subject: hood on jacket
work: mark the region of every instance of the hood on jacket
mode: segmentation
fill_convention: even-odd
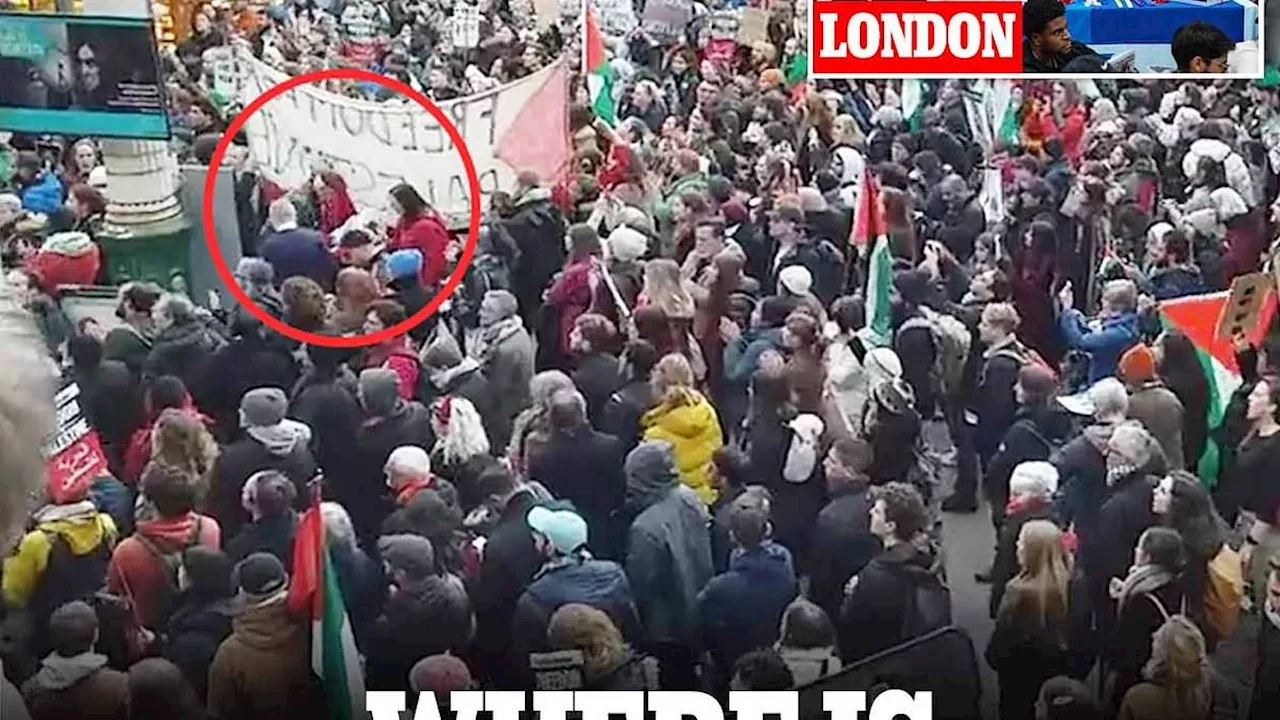
[[[514,201],[514,206],[518,208],[540,202],[550,202],[552,198],[551,189],[536,187],[527,190]]]
[[[40,669],[30,681],[34,687],[47,691],[57,691],[67,689],[106,666],[107,657],[95,653],[90,652],[70,657],[65,657],[52,653],[42,661]]]
[[[939,549],[927,536],[922,534],[919,539],[911,542],[901,542],[877,556],[877,560],[889,570],[917,580],[924,580],[931,576],[941,576],[943,569],[943,556]]]
[[[233,636],[248,646],[258,650],[268,651],[284,647],[296,642],[306,642],[305,631],[288,611],[283,593],[277,597],[257,605],[247,607],[233,621]]]
[[[114,536],[115,530],[114,525],[108,516],[102,515],[90,499],[71,505],[51,505],[43,507],[34,514],[34,525],[43,532],[60,536],[74,555],[84,555],[95,549],[109,536]]]
[[[287,457],[292,454],[297,447],[306,445],[311,441],[312,434],[310,427],[303,423],[288,418],[279,423],[269,426],[245,428],[246,434],[263,446],[270,454],[280,457]]]
[[[687,391],[675,397],[669,397],[645,414],[641,424],[646,427],[655,425],[672,434],[682,438],[695,438],[707,431],[710,426],[718,426],[718,420],[714,409],[704,397],[693,391]]]
[[[171,325],[159,333],[154,340],[155,345],[173,345],[182,346],[190,350],[205,353],[211,353],[217,349],[220,343],[214,338],[203,322],[198,320],[187,323]]]
[[[193,535],[196,531],[198,515],[193,512],[189,512],[180,517],[156,519],[137,523],[136,533],[146,538],[156,545],[157,549],[166,552],[177,552],[192,544]],[[212,521],[201,520],[201,533]]]
[[[679,476],[671,446],[667,443],[658,441],[647,441],[638,445],[626,458],[624,468],[627,480],[626,491],[626,504],[638,510],[643,510],[664,499],[680,481]]]
[[[88,234],[76,231],[69,231],[51,234],[40,248],[40,252],[47,252],[72,257],[78,257],[88,254],[94,250],[96,246]]]

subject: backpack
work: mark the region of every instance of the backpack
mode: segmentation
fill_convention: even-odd
[[[922,315],[907,320],[898,331],[898,336],[909,330],[923,327],[928,329],[933,340],[935,349],[934,366],[931,374],[939,384],[941,392],[946,396],[952,396],[962,389],[965,367],[969,354],[972,338],[969,330],[962,321],[950,315],[939,313],[922,306],[921,311]]]
[[[1221,640],[1233,634],[1238,624],[1245,583],[1239,553],[1225,542],[1218,554],[1208,563],[1207,578],[1203,600],[1206,624]]]
[[[1016,340],[1012,344],[1002,347],[994,352],[991,357],[1005,357],[1015,360],[1019,366],[1019,370],[1031,364],[1037,365],[1053,373],[1056,377],[1058,373],[1055,368],[1034,349],[1027,346]]]
[[[104,587],[113,550],[112,543],[105,540],[85,555],[75,555],[64,538],[58,533],[41,529],[49,545],[49,552],[45,566],[26,608],[30,618],[33,634],[28,647],[38,657],[44,657],[51,649],[48,627],[49,618],[56,609],[67,603],[79,600],[88,601]]]
[[[203,517],[197,514],[192,535],[179,549],[171,552],[164,552],[150,539],[140,533],[133,536],[161,566],[161,572],[165,582],[159,591],[161,596],[157,605],[160,609],[160,615],[167,619],[172,609],[172,604],[180,591],[178,579],[179,569],[182,564],[182,556],[186,549],[199,544],[202,531]]]
[[[1052,438],[1046,437],[1030,419],[1024,418],[1015,422],[1012,427],[1018,427],[1030,434],[1046,447],[1046,455],[1042,458],[1037,459],[1048,460],[1056,456],[1061,449],[1065,445],[1066,437],[1058,436]]]
[[[392,351],[387,360],[396,356],[411,359],[417,368],[416,380],[412,395],[413,399],[425,404],[429,403],[438,395],[438,391],[434,386],[429,373],[424,366],[420,357],[410,349]],[[381,367],[389,369],[386,360]],[[424,347],[431,343],[424,343]]]
[[[911,587],[907,597],[907,604],[904,612],[901,638],[904,642],[948,626],[952,624],[952,610],[950,590],[943,580],[931,572],[927,577],[914,577],[909,579]]]

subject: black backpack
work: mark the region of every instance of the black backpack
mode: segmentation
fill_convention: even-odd
[[[86,555],[75,555],[63,537],[59,533],[42,531],[50,545],[49,554],[44,571],[41,575],[36,589],[27,607],[32,624],[33,636],[29,647],[37,657],[43,657],[51,651],[48,629],[48,621],[53,612],[64,604],[79,600],[89,602],[104,586],[113,549],[109,542],[103,541]]]
[[[903,617],[902,633],[901,637],[903,642],[919,637],[952,624],[952,608],[950,590],[941,577],[932,573],[912,573],[908,578],[909,587]]]

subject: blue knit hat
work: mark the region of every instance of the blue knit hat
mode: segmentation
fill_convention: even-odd
[[[575,512],[565,509],[551,509],[540,506],[536,506],[527,513],[526,521],[530,529],[546,537],[560,554],[569,555],[586,545],[588,538],[588,528],[586,522]]]
[[[416,249],[402,249],[389,254],[386,263],[387,270],[393,279],[401,279],[415,277],[420,274],[423,263],[422,253]]]

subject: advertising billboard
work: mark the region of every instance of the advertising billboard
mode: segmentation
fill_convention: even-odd
[[[0,12],[0,130],[46,134],[84,135],[163,140],[170,136],[159,63],[151,20]]]

